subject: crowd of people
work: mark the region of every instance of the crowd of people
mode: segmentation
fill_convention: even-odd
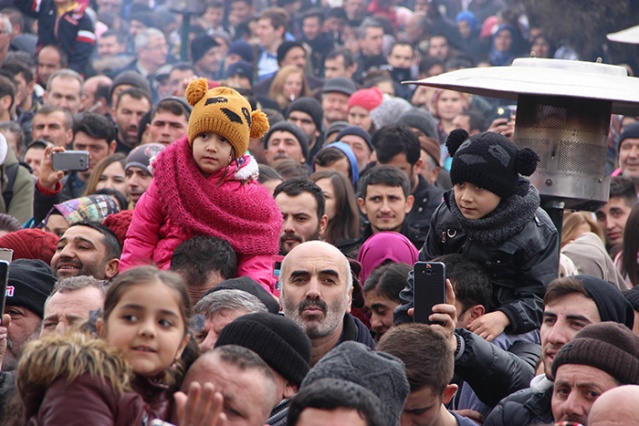
[[[0,0],[0,259],[9,258],[5,308],[0,327],[0,423],[8,425],[345,425],[362,426],[580,425],[635,424],[639,385],[639,121],[635,116],[611,116],[606,173],[611,179],[609,200],[595,212],[565,211],[560,232],[542,207],[539,191],[529,180],[541,160],[536,152],[513,144],[517,108],[512,102],[409,83],[461,68],[510,65],[517,57],[580,59],[576,48],[545,37],[542,23],[530,22],[520,2],[503,0],[210,0],[186,3],[190,11],[173,10],[172,1],[110,0]],[[445,265],[445,300],[423,316],[418,261]],[[632,77],[634,64],[623,64]]]

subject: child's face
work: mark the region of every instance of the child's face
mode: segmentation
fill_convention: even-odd
[[[149,283],[143,283],[132,286],[126,290],[108,318],[104,327],[105,338],[108,344],[121,350],[136,374],[149,377],[155,376],[169,368],[181,354],[188,341],[188,335],[185,336],[185,324],[180,313],[179,296],[177,292],[163,283],[157,281]]]
[[[192,146],[194,159],[200,170],[205,177],[209,176],[228,166],[231,160],[232,146],[226,139],[221,136],[214,133],[203,133],[194,138]]]
[[[458,207],[464,217],[471,220],[475,220],[480,219],[490,213],[499,205],[501,198],[497,195],[488,190],[481,188],[474,184],[466,182],[455,184],[454,189],[455,200]]]

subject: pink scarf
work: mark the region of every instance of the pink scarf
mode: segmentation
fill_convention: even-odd
[[[279,249],[279,238],[282,222],[282,214],[268,190],[254,180],[236,180],[235,173],[255,160],[249,156],[242,156],[243,163],[238,167],[235,163],[207,178],[202,175],[193,158],[192,151],[186,136],[168,146],[159,156],[153,165],[155,183],[161,195],[161,199],[166,201],[168,216],[173,224],[194,235],[209,235],[225,239],[229,242],[238,255],[243,256],[277,254]]]

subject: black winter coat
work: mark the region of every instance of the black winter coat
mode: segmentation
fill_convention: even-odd
[[[513,425],[524,426],[540,424],[551,424],[554,422],[551,408],[551,401],[553,388],[552,386],[543,392],[535,392],[530,388],[524,389],[509,396],[499,403],[487,418],[483,425],[486,426],[508,426]]]

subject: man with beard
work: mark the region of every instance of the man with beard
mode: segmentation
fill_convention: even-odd
[[[30,341],[38,337],[43,316],[45,301],[55,285],[56,279],[48,265],[40,260],[19,259],[11,263],[6,292],[6,304],[4,312],[12,318],[6,333],[7,347],[2,360],[2,374],[0,374],[0,423],[4,424],[5,407],[15,392],[15,378],[13,372],[16,368],[19,357],[25,345]]]
[[[276,161],[284,159],[292,159],[303,165],[309,157],[309,147],[307,138],[303,130],[293,123],[285,122],[279,122],[272,126],[263,138],[265,150],[264,152],[268,165],[272,166]]]
[[[121,152],[127,154],[135,147],[139,144],[138,137],[138,131],[141,119],[147,112],[151,110],[151,99],[146,91],[136,88],[129,88],[120,93],[113,109],[113,117],[118,129],[116,138],[117,144],[116,152]]]
[[[100,280],[109,280],[118,274],[121,252],[121,248],[119,240],[113,232],[102,224],[91,222],[81,222],[72,225],[67,229],[58,242],[56,251],[51,260],[51,267],[55,276],[61,279],[83,275],[91,276]]]
[[[312,342],[311,365],[315,365],[323,356],[340,343],[347,341],[357,341],[374,349],[374,342],[368,330],[361,321],[350,315],[353,287],[350,263],[340,250],[330,244],[319,241],[308,241],[292,249],[283,260],[281,267],[281,298],[284,314],[300,325]]]
[[[307,241],[319,240],[320,236],[325,230],[328,222],[328,218],[325,213],[325,200],[323,192],[313,181],[303,178],[295,178],[284,181],[274,189],[274,197],[283,215],[283,223],[280,238],[280,255],[286,255],[295,247]]]

